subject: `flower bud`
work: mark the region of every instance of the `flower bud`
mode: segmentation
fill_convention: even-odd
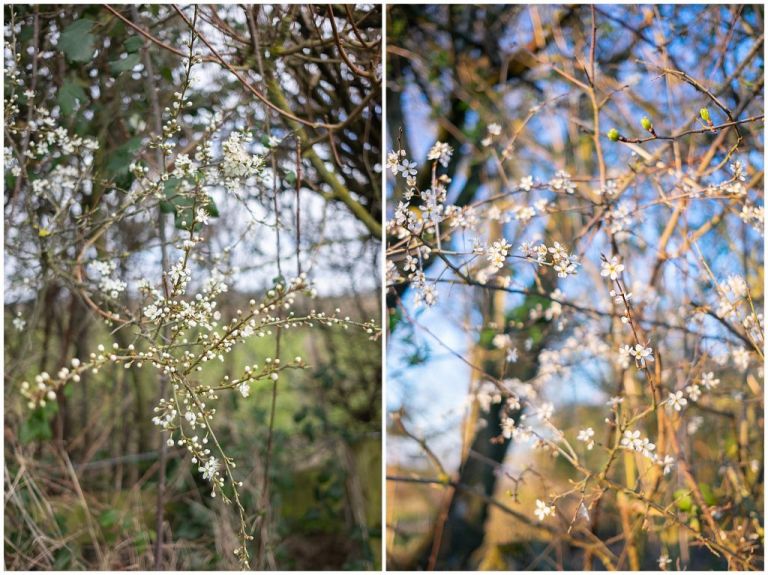
[[[607,137],[612,141],[618,141],[620,137],[620,135],[617,129],[613,128],[607,132]]]
[[[650,120],[647,116],[644,116],[641,120],[641,124],[644,129],[649,132],[653,130],[653,126],[651,121]]]
[[[707,107],[702,107],[699,112],[702,119],[707,122],[710,122],[710,115]]]

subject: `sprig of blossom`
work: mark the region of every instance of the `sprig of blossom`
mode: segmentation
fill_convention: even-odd
[[[549,184],[553,191],[558,192],[564,192],[567,194],[574,194],[576,189],[575,183],[571,180],[571,175],[563,170],[559,170],[552,179]]]
[[[571,275],[575,275],[580,264],[578,256],[569,253],[566,248],[558,242],[554,242],[552,246],[548,247],[542,243],[537,244],[530,242],[524,242],[519,248],[524,258],[531,262],[541,265],[545,265],[552,266],[557,273],[558,277],[565,278]]]
[[[454,149],[446,143],[437,141],[434,145],[428,152],[427,157],[430,160],[436,160],[444,167],[448,167]]]

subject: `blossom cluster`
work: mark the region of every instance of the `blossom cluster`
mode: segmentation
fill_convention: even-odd
[[[580,264],[578,256],[569,253],[567,249],[558,242],[554,242],[552,246],[549,247],[543,243],[524,242],[519,249],[525,259],[538,265],[551,266],[560,278],[566,278],[570,275],[575,275]]]

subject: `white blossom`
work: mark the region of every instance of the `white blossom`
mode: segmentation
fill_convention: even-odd
[[[538,418],[544,421],[550,420],[554,412],[554,407],[552,403],[548,402],[544,402],[537,408],[535,413]]]
[[[640,367],[645,367],[647,362],[654,362],[653,351],[651,347],[647,347],[639,343],[629,350],[629,354],[635,358],[636,364]]]
[[[743,347],[741,348],[737,348],[732,351],[732,356],[735,366],[741,371],[746,371],[749,365],[750,358],[749,351]]]
[[[595,434],[594,430],[590,427],[580,430],[577,436],[577,439],[587,444],[586,446],[588,450],[592,450],[594,446],[594,440],[593,438]]]
[[[214,457],[212,457],[206,461],[204,465],[199,468],[203,478],[209,481],[212,481],[216,475],[220,467],[219,461]]]
[[[702,373],[701,379],[701,383],[707,390],[711,390],[715,388],[720,384],[720,380],[716,378],[713,372]]]
[[[553,514],[555,510],[554,507],[541,500],[537,499],[536,502],[536,508],[534,511],[534,513],[540,522],[541,521]]]
[[[659,557],[658,562],[659,568],[662,570],[666,570],[666,569],[672,562],[672,561],[667,554],[668,553],[664,553]]]
[[[245,146],[251,139],[250,135],[237,132],[232,132],[228,138],[222,144],[222,151],[223,155],[221,167],[222,175],[226,178],[242,178],[257,174],[262,164],[262,158],[253,155],[248,152]]]
[[[437,141],[428,153],[427,158],[431,160],[437,160],[443,167],[447,167],[450,161],[451,156],[453,152],[453,148],[446,143]]]
[[[683,391],[675,391],[677,392],[670,393],[668,399],[668,405],[676,411],[679,412],[686,406],[688,402],[684,395]]]
[[[18,312],[17,316],[13,319],[12,324],[14,328],[18,331],[23,331],[26,325],[26,321],[23,318],[21,312]]]
[[[625,269],[618,256],[612,256],[609,261],[603,261],[601,264],[601,276],[606,277],[610,277],[611,280],[617,280],[622,271]]]
[[[693,385],[686,386],[685,390],[690,400],[696,402],[700,398],[701,394],[701,388],[696,384],[691,384]]]

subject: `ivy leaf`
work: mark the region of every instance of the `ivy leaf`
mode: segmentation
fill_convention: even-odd
[[[220,214],[216,204],[212,196],[207,196],[208,202],[205,207],[205,209],[209,216],[216,218],[220,216]]]
[[[124,47],[127,52],[132,53],[136,52],[142,47],[144,43],[144,39],[140,36],[133,36],[124,41]]]
[[[86,93],[78,82],[72,79],[66,79],[57,93],[57,101],[63,114],[67,116],[71,115],[74,110],[76,105],[83,106],[87,99]]]
[[[31,24],[26,26],[22,26],[20,31],[17,36],[17,39],[21,45],[24,45],[32,39],[34,35],[34,28]]]
[[[198,231],[203,228],[201,223],[195,223],[195,215],[190,205],[189,207],[177,210],[175,214],[174,224],[177,229],[188,231]]]
[[[166,200],[161,200],[159,203],[161,213],[167,214],[176,213],[176,209],[172,203]]]
[[[177,178],[170,178],[164,182],[164,189],[166,200],[173,202],[173,200],[179,187],[181,183],[181,180]]]
[[[88,62],[92,59],[95,48],[95,36],[90,32],[94,25],[93,21],[86,19],[79,19],[67,27],[62,31],[58,41],[58,46],[70,62]]]
[[[163,190],[165,193],[165,199],[160,201],[160,211],[165,214],[176,214],[176,204],[178,199],[176,192],[181,184],[181,180],[178,178],[168,178],[163,185]]]
[[[139,63],[140,59],[140,55],[137,53],[129,53],[126,58],[110,62],[110,69],[113,73],[118,74],[127,71],[131,70]]]
[[[181,181],[179,178],[169,178],[164,184],[165,199],[160,202],[160,209],[162,213],[173,213],[175,217],[174,222],[176,228],[189,231],[193,229],[196,231],[202,228],[201,223],[195,223],[193,228],[193,224],[195,220],[195,209],[196,201],[193,197],[177,194]],[[206,196],[206,204],[203,206],[201,202],[197,202],[197,207],[202,207],[210,217],[219,217],[220,213],[214,199],[210,196]]]
[[[198,231],[201,227],[200,223],[195,224],[195,214],[193,209],[194,203],[194,199],[186,196],[177,195],[172,197],[168,200],[174,206],[174,224],[177,229],[189,231],[193,230]],[[168,194],[167,189],[165,194]]]
[[[115,178],[129,173],[129,167],[135,156],[136,152],[140,149],[142,141],[142,137],[136,137],[129,140],[124,144],[115,149],[109,156],[105,167],[106,171],[110,178]]]
[[[10,171],[6,171],[5,176],[5,189],[7,190],[11,190],[15,188],[16,180],[16,176],[12,175]]]

